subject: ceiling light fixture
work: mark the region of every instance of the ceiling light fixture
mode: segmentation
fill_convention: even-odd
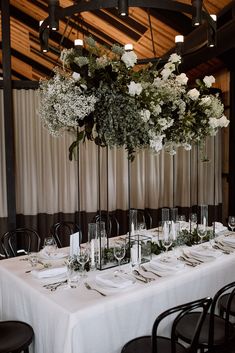
[[[40,27],[40,38],[43,38],[43,33],[48,30],[46,26],[50,25],[50,30],[57,28],[53,25],[59,22],[59,19],[63,19],[83,12],[107,9],[117,9],[120,16],[124,16],[128,15],[128,10],[132,7],[139,7],[147,10],[150,9],[158,9],[176,12],[184,14],[188,14],[192,16],[192,22],[194,26],[198,26],[201,24],[207,24],[207,41],[203,40],[192,47],[191,43],[187,41],[187,47],[184,43],[183,36],[177,36],[175,44],[176,44],[176,48],[174,50],[178,51],[182,56],[186,56],[187,54],[191,54],[207,45],[209,47],[215,46],[216,42],[216,17],[209,14],[203,5],[203,0],[191,0],[191,4],[186,4],[180,1],[176,0],[159,1],[153,0],[102,0],[96,1],[80,0],[75,2],[74,5],[66,7],[59,7],[59,0],[48,0],[49,8],[49,16],[44,21]],[[162,58],[157,58],[154,51],[154,58],[141,59],[137,62],[143,64],[141,63],[153,62],[161,60],[162,62],[167,61],[167,54]]]
[[[59,28],[59,21],[57,17],[57,11],[59,8],[59,1],[57,0],[49,0],[48,3],[49,21],[49,26],[52,31],[57,31]]]
[[[193,26],[197,26],[201,25],[202,21],[202,0],[192,0],[193,13],[192,20],[192,24]]]
[[[128,15],[128,0],[118,0],[118,13],[120,16],[124,16],[123,17]]]

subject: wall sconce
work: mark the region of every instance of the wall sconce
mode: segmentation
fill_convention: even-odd
[[[128,16],[128,0],[118,0],[118,14],[121,16]]]

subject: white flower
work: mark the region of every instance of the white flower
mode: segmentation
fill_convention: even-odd
[[[129,92],[129,93],[131,96],[140,95],[140,94],[142,91],[142,87],[140,83],[136,83],[133,81],[132,80],[128,86]]]
[[[202,97],[200,103],[198,104],[203,105],[209,105],[211,102],[211,98],[208,96],[204,97]]]
[[[98,68],[104,68],[108,63],[108,59],[106,55],[104,55],[96,59],[96,63]]]
[[[171,74],[172,72],[170,69],[166,68],[164,68],[161,72],[161,73],[163,80],[167,80]]]
[[[160,152],[162,150],[163,146],[163,137],[164,139],[165,135],[156,135],[152,132],[150,130],[149,134],[150,138],[149,144],[150,142],[150,148],[151,148],[156,152]]]
[[[80,79],[81,77],[79,73],[75,72],[73,72],[72,77],[75,81],[81,80]]]
[[[209,118],[209,124],[212,129],[216,129],[219,125],[219,119],[215,118]]]
[[[169,58],[169,62],[176,63],[180,63],[181,61],[181,56],[177,55],[179,54],[174,53],[172,54],[171,54]]]
[[[205,76],[203,80],[204,84],[205,82],[206,87],[210,88],[211,87],[214,82],[215,84],[215,80],[214,76],[210,75],[212,76]]]
[[[134,51],[127,51],[122,55],[121,59],[125,64],[127,68],[133,67],[136,64],[137,60],[137,56]]]
[[[174,121],[173,119],[160,118],[159,117],[158,122],[160,126],[161,124],[162,130],[166,130],[167,129],[173,125]]]
[[[175,64],[171,62],[169,62],[165,64],[164,67],[165,69],[169,69],[172,73],[175,69]]]
[[[199,98],[200,92],[195,88],[190,90],[189,90],[187,94],[192,100],[197,100]]]
[[[143,121],[146,122],[150,119],[150,115],[151,115],[149,110],[145,109],[144,109],[140,111],[140,115]]]
[[[229,120],[225,117],[227,116],[223,115],[222,116],[219,120],[219,126],[222,127],[227,127],[229,124]]]
[[[89,62],[88,58],[87,57],[79,56],[80,57],[76,57],[75,56],[74,61],[79,67],[81,67],[88,64]]]
[[[184,149],[188,151],[192,149],[192,146],[190,144],[186,143],[183,144]]]
[[[188,78],[185,73],[181,73],[181,74],[176,76],[176,82],[177,82],[181,85],[186,85],[188,81]]]

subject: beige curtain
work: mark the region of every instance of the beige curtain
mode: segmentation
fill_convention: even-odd
[[[61,138],[54,138],[43,128],[37,112],[40,104],[40,100],[37,91],[31,90],[13,90],[16,157],[16,188],[17,214],[34,215],[41,213],[54,214],[59,212],[72,213],[78,210],[78,165],[77,161],[69,162],[68,157],[68,148],[74,138],[66,133]],[[131,177],[130,188],[131,207],[141,209],[148,208],[153,209],[176,206],[187,207],[197,204],[207,204],[211,205],[221,203],[221,154],[220,134],[207,140],[206,148],[209,162],[202,162],[196,146],[190,151],[179,149],[174,157],[164,152],[156,155],[147,150],[138,152],[134,162],[129,164]],[[128,164],[127,155],[124,150],[108,150],[100,148],[100,163],[101,209],[107,209],[107,197],[109,210],[128,210]],[[79,158],[80,180],[80,209],[87,212],[96,212],[99,206],[98,189],[98,148],[92,143],[80,144]],[[0,97],[1,104],[0,117],[0,189],[1,193],[0,202],[0,217],[6,217],[6,197],[5,172],[2,97],[2,90]]]

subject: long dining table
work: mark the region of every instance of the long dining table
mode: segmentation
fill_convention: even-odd
[[[235,280],[235,253],[227,254],[223,253],[213,261],[206,262],[194,267],[185,265],[182,270],[165,276],[159,277],[150,273],[146,274],[155,279],[148,283],[137,280],[129,287],[106,291],[106,296],[102,296],[98,292],[87,289],[82,281],[76,288],[66,288],[62,286],[53,292],[43,287],[45,280],[34,277],[30,272],[30,265],[24,256],[0,261],[0,286],[1,320],[21,320],[27,322],[33,327],[35,335],[34,341],[29,350],[35,353],[120,353],[123,346],[126,342],[138,336],[151,334],[151,328],[156,317],[165,310],[171,307],[200,298],[214,295],[220,287]],[[88,273],[87,282],[94,285],[96,276],[102,273],[108,273],[115,272],[115,267],[101,271],[92,271]],[[131,269],[128,264],[121,267],[127,272]],[[52,278],[47,280],[53,282]],[[164,332],[164,327],[160,329]]]

